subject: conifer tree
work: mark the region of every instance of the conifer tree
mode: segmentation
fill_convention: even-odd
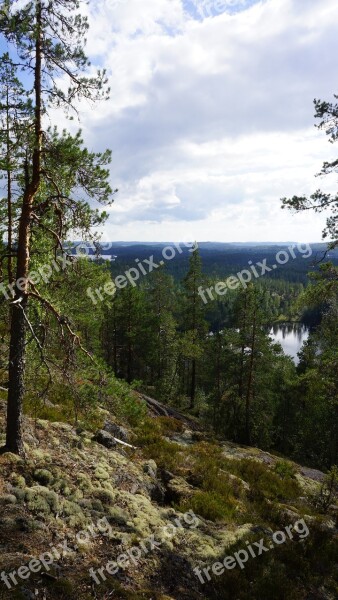
[[[79,0],[37,0],[26,2],[17,7],[8,0],[3,0],[0,5],[0,30],[7,40],[13,54],[18,57],[21,72],[25,75],[25,86],[33,98],[32,106],[33,112],[31,128],[32,133],[27,152],[30,161],[26,163],[22,180],[17,241],[14,299],[11,305],[11,319],[6,450],[19,454],[23,454],[22,421],[22,404],[25,386],[26,328],[30,326],[27,313],[29,299],[33,297],[36,301],[49,308],[63,331],[67,331],[79,345],[79,340],[69,325],[47,299],[43,298],[30,282],[29,275],[33,245],[33,226],[43,229],[53,241],[56,249],[62,250],[63,228],[65,219],[72,223],[75,231],[83,225],[88,229],[91,223],[98,221],[97,214],[92,212],[84,198],[96,197],[99,201],[108,202],[111,191],[107,181],[108,173],[104,167],[109,161],[110,155],[91,155],[81,148],[81,140],[65,134],[57,141],[55,132],[48,135],[44,129],[45,117],[52,106],[63,108],[68,112],[77,109],[77,102],[84,98],[92,101],[107,98],[106,76],[104,71],[88,78],[85,73],[90,64],[84,52],[85,35],[88,28],[87,19],[76,12],[80,7]],[[59,163],[60,173],[67,178],[61,185],[54,166]],[[72,192],[81,188],[83,192],[82,200],[74,199]],[[68,87],[58,85],[60,78]]]
[[[197,368],[198,360],[202,354],[202,348],[207,330],[207,326],[204,317],[205,311],[205,307],[198,292],[203,285],[204,281],[201,258],[197,248],[192,254],[189,261],[189,269],[187,274],[183,281],[183,323],[182,323],[184,334],[182,341],[182,353],[184,358],[189,360],[189,379],[188,392],[190,399],[190,408],[193,409],[195,404],[197,377]]]

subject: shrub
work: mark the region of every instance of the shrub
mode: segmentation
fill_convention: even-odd
[[[157,421],[159,425],[161,431],[163,435],[168,435],[172,433],[182,433],[185,429],[186,428],[184,424],[180,421],[176,419],[171,417],[167,417],[163,416],[158,418]]]
[[[236,462],[236,468],[239,474],[244,480],[248,482],[253,493],[257,497],[267,498],[271,500],[288,499],[293,499],[300,495],[300,488],[298,483],[295,479],[289,478],[283,479],[262,463],[251,459],[243,459]]]
[[[291,478],[295,477],[296,470],[295,466],[290,462],[289,461],[281,460],[282,461],[277,461],[274,468],[275,473],[279,475],[282,479]]]
[[[196,514],[208,520],[216,522],[229,521],[233,520],[235,513],[235,505],[231,500],[227,501],[223,496],[213,491],[199,491],[187,500],[180,503],[177,508],[183,512],[191,510]]]

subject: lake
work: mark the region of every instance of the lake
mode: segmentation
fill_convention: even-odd
[[[308,327],[300,323],[280,323],[273,326],[270,331],[270,334],[274,341],[279,342],[281,345],[285,354],[290,355],[293,359],[294,363],[297,365],[299,361],[297,354],[300,350],[303,344],[309,338],[309,331]]]

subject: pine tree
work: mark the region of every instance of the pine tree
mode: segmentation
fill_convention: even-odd
[[[331,215],[328,217],[326,227],[323,232],[323,239],[330,239],[329,248],[332,249],[338,246],[338,194],[333,195],[318,190],[309,197],[301,196],[295,196],[290,199],[282,198],[282,208],[286,207],[297,212],[312,210],[318,213],[329,210],[331,210]],[[325,131],[329,138],[330,143],[335,143],[338,139],[338,104],[315,99],[314,103],[316,111],[315,116],[320,122],[318,128]],[[326,175],[338,172],[338,159],[329,162],[325,160],[319,175]],[[338,99],[338,95],[335,94],[333,98]]]
[[[11,312],[11,319],[6,449],[17,454],[23,454],[22,421],[22,404],[25,386],[26,329],[28,323],[27,310],[29,297],[50,308],[61,327],[69,332],[79,342],[77,337],[48,300],[43,298],[32,286],[29,280],[29,272],[31,260],[33,223],[44,230],[53,240],[56,248],[62,249],[63,220],[73,221],[74,229],[79,228],[80,222],[89,228],[92,221],[97,222],[97,214],[92,219],[92,213],[86,201],[74,201],[70,193],[77,188],[82,188],[88,198],[95,197],[104,202],[108,200],[111,191],[107,181],[108,173],[103,167],[110,160],[107,154],[102,158],[80,150],[80,139],[65,135],[55,144],[55,132],[47,136],[43,129],[43,119],[52,105],[70,110],[76,107],[76,102],[83,98],[93,101],[107,97],[105,72],[100,72],[94,77],[87,77],[83,75],[89,65],[83,49],[88,24],[86,18],[74,12],[81,6],[78,0],[58,0],[54,2],[36,0],[18,8],[5,0],[0,5],[0,29],[20,61],[22,70],[25,74],[25,85],[33,95],[32,135],[27,153],[31,152],[31,160],[26,163],[22,184],[16,256],[16,282]],[[70,176],[60,188],[53,167],[57,159],[63,171]],[[61,77],[68,80],[69,86],[67,91],[58,87],[57,81]],[[51,174],[45,170],[45,161],[51,165]],[[53,213],[52,227],[49,227],[49,213]],[[79,164],[80,159],[86,159],[84,166]],[[75,157],[75,168],[72,163]],[[59,225],[54,228],[55,221]]]
[[[197,248],[192,254],[189,261],[189,269],[187,274],[183,281],[183,321],[182,326],[184,334],[182,340],[182,352],[183,358],[188,360],[189,366],[189,376],[188,394],[190,398],[190,409],[194,408],[195,404],[197,377],[197,369],[198,361],[202,355],[204,342],[207,330],[207,325],[204,317],[205,311],[205,307],[198,292],[204,283],[204,277],[202,271],[202,264],[200,255]]]
[[[1,120],[0,139],[1,154],[0,159],[0,168],[3,173],[2,177],[6,179],[6,188],[7,196],[0,201],[2,206],[4,218],[1,222],[0,228],[6,236],[6,250],[0,258],[0,272],[1,282],[6,281],[1,268],[3,263],[7,261],[7,283],[11,284],[14,280],[13,266],[14,250],[13,244],[15,232],[14,228],[16,209],[14,198],[15,198],[13,187],[17,182],[20,168],[25,160],[25,146],[28,142],[29,134],[28,124],[32,114],[32,106],[28,95],[18,77],[17,73],[18,69],[7,52],[0,59],[0,116]]]
[[[148,298],[148,311],[147,330],[150,341],[149,355],[148,360],[150,365],[152,377],[150,382],[155,388],[155,393],[159,400],[169,402],[173,397],[177,390],[178,380],[178,364],[179,352],[178,343],[177,324],[173,314],[176,308],[174,283],[172,277],[166,274],[164,266],[150,276],[148,280],[146,289]]]

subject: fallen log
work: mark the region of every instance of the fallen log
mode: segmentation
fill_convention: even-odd
[[[179,411],[169,406],[165,405],[154,399],[142,393],[139,393],[141,398],[145,401],[147,405],[150,412],[156,416],[161,416],[170,417],[182,422],[186,425],[186,427],[194,431],[201,431],[201,426],[196,422]]]

